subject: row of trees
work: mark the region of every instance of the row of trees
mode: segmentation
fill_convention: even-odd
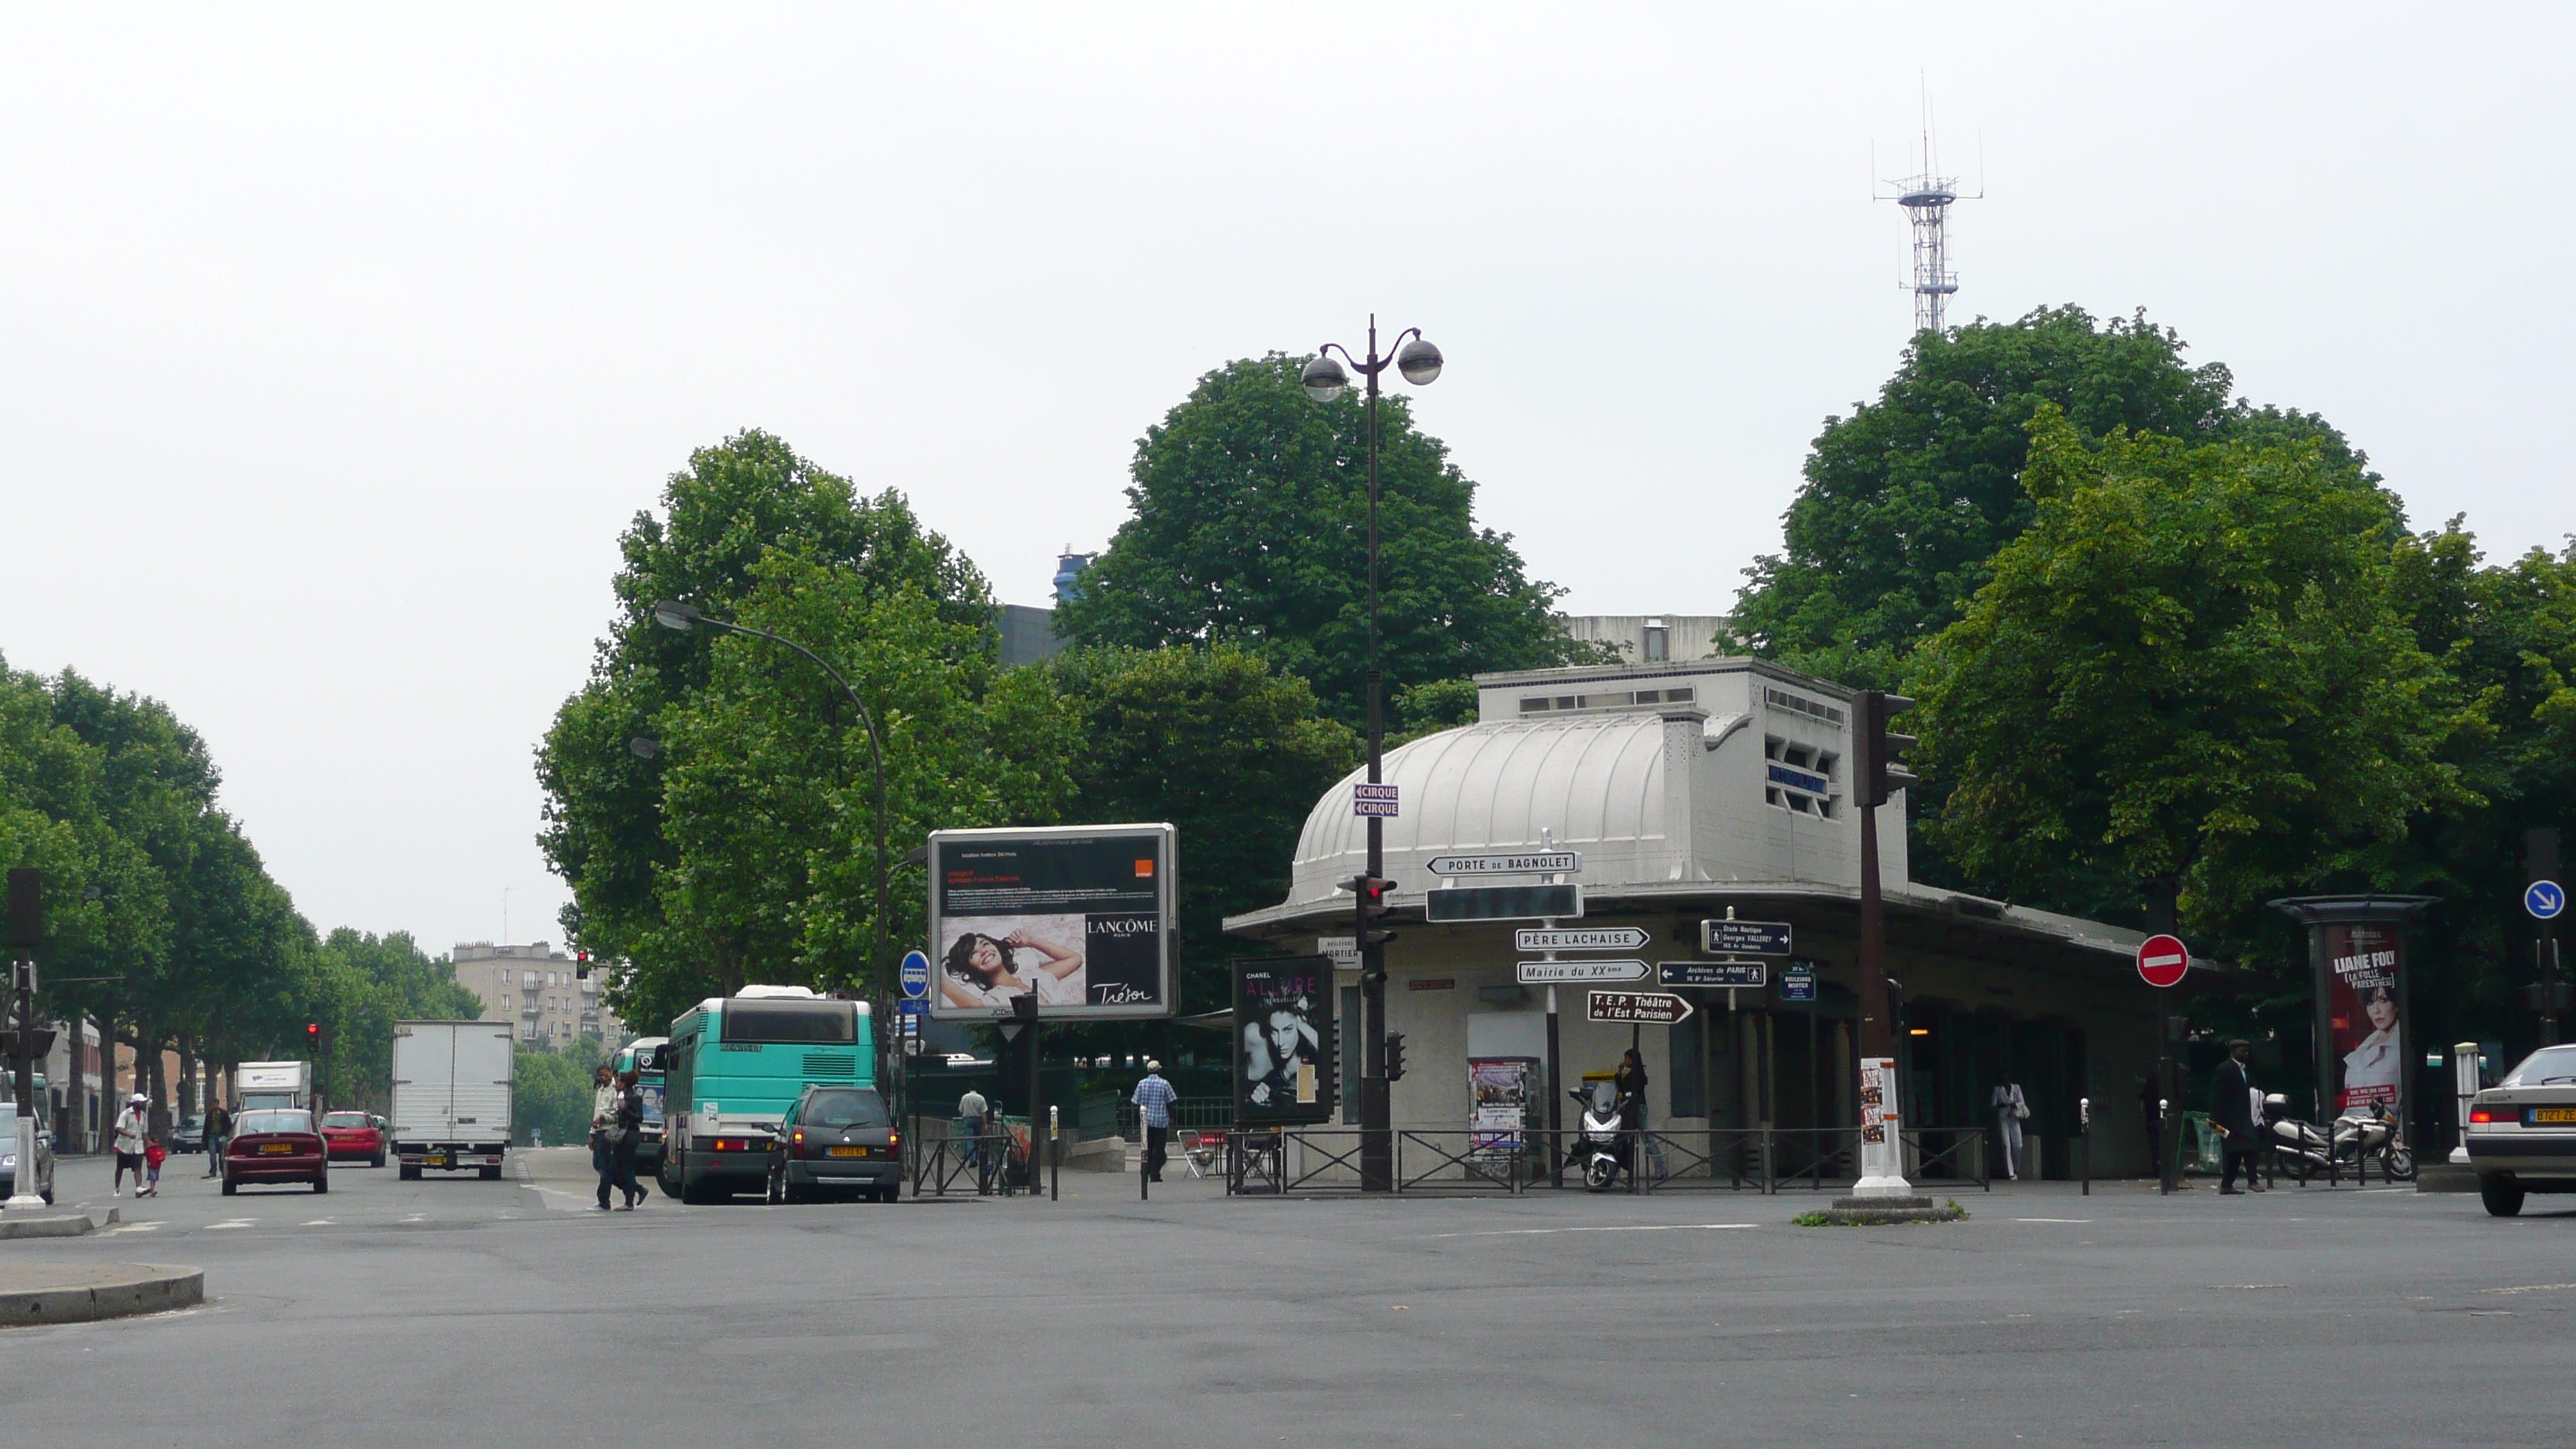
[[[2380,889],[2442,896],[2416,979],[2419,1026],[2527,1041],[2512,1004],[2529,971],[2518,913],[2521,832],[2576,814],[2576,547],[2488,564],[2459,520],[2419,533],[2362,454],[2319,417],[2237,401],[2223,365],[2185,366],[2180,339],[2138,317],[2104,324],[2071,307],[1921,336],[1877,399],[1825,424],[1786,520],[1786,549],[1753,568],[1734,623],[1753,649],[1823,676],[1915,694],[1925,788],[1917,793],[1917,876],[2105,919],[2188,927],[2197,944],[2256,967],[2251,1019],[2290,1028],[2306,1009],[2301,939],[2261,903],[2281,893]]]
[[[1271,355],[1214,370],[1138,444],[1128,495],[1136,510],[1057,618],[1072,647],[1043,667],[1002,668],[988,583],[892,489],[871,496],[758,431],[698,452],[623,536],[615,620],[586,686],[566,701],[537,754],[548,805],[542,848],[574,890],[565,930],[600,957],[627,961],[610,1003],[629,1022],[664,1022],[700,998],[756,981],[885,990],[887,962],[865,960],[873,928],[875,789],[866,726],[828,675],[765,640],[657,629],[650,609],[667,598],[798,640],[835,661],[883,729],[890,850],[898,862],[937,828],[1168,819],[1180,827],[1182,1009],[1221,1005],[1228,945],[1220,918],[1279,900],[1307,808],[1359,759],[1366,649],[1365,420],[1355,399],[1319,406],[1297,384],[1302,359]],[[1473,712],[1466,674],[1589,657],[1551,624],[1554,587],[1528,579],[1508,537],[1474,526],[1473,487],[1393,398],[1382,418],[1383,665],[1400,730],[1439,728]],[[927,933],[921,868],[897,866],[884,939],[915,944]]]
[[[135,1049],[156,1114],[196,1108],[184,1085],[197,1063],[305,1055],[308,1026],[329,1031],[333,1050],[320,1065],[324,1088],[342,1101],[380,1100],[390,1059],[391,1022],[404,1016],[478,1014],[474,998],[402,934],[380,937],[342,928],[322,937],[298,914],[235,821],[216,803],[221,777],[201,737],[156,700],[99,686],[73,671],[43,678],[0,665],[0,862],[45,871],[45,932],[38,1011],[48,1019],[94,1023],[104,1039]],[[59,1084],[73,1121],[90,1119],[76,1080]],[[181,1082],[162,1081],[163,1050],[180,1055]]]

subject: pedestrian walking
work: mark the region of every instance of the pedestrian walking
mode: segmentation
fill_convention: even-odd
[[[2008,1080],[1993,1088],[1990,1103],[1997,1116],[1996,1140],[2001,1150],[2005,1178],[2018,1181],[2018,1167],[2024,1147],[2024,1123],[2031,1115],[2022,1089],[2017,1083]]]
[[[204,1144],[207,1155],[207,1178],[219,1177],[224,1147],[231,1134],[231,1116],[219,1099],[210,1105],[205,1120]]]
[[[633,1212],[645,1195],[636,1179],[635,1164],[644,1106],[637,1072],[630,1069],[615,1078],[616,1101],[608,1131],[612,1170],[610,1184],[617,1187],[626,1195],[623,1204],[617,1210]]]
[[[610,1211],[609,1192],[615,1181],[615,1161],[609,1134],[617,1109],[617,1096],[612,1069],[604,1063],[595,1069],[593,1102],[588,1127],[588,1138],[597,1185],[595,1211]]]
[[[166,1149],[160,1140],[147,1137],[143,1153],[146,1175],[146,1184],[136,1196],[157,1196],[162,1167],[167,1155]]]
[[[2236,1196],[2235,1178],[2241,1166],[2250,1190],[2264,1191],[2256,1161],[2261,1145],[2253,1104],[2255,1096],[2246,1070],[2250,1055],[2250,1044],[2241,1038],[2227,1042],[2228,1056],[2217,1070],[2210,1115],[2223,1136],[2224,1162],[2220,1194]]]
[[[983,1158],[982,1140],[986,1131],[986,1118],[989,1108],[987,1099],[972,1086],[960,1097],[952,1137],[962,1137],[966,1143],[964,1161],[980,1164]]]
[[[1160,1061],[1150,1059],[1145,1063],[1147,1075],[1138,1082],[1131,1096],[1144,1126],[1146,1142],[1142,1169],[1148,1182],[1159,1182],[1167,1157],[1168,1136],[1171,1125],[1171,1110],[1177,1098],[1175,1090],[1159,1073]]]
[[[145,1094],[138,1092],[131,1095],[126,1106],[117,1116],[112,1127],[112,1147],[117,1161],[110,1196],[122,1196],[126,1173],[132,1172],[137,1196],[141,1196],[144,1183],[144,1153],[147,1135],[146,1108],[149,1099]]]

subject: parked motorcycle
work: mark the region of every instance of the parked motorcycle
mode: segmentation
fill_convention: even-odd
[[[1586,1189],[1595,1192],[1608,1191],[1626,1168],[1630,1147],[1620,1128],[1622,1112],[1630,1097],[1613,1098],[1606,1088],[1596,1093],[1578,1089],[1568,1093],[1582,1107],[1573,1161],[1582,1167]]]
[[[2265,1097],[2267,1137],[2272,1148],[2301,1180],[2320,1173],[2336,1178],[2348,1171],[2359,1177],[2365,1164],[2373,1165],[2389,1181],[2413,1180],[2417,1169],[2411,1150],[2397,1134],[2397,1122],[2380,1103],[2335,1118],[2325,1131],[2287,1115],[2287,1097],[2277,1093]]]

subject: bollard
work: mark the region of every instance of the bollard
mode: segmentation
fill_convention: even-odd
[[[1060,1108],[1055,1105],[1049,1105],[1050,1185],[1050,1201],[1060,1201],[1060,1174],[1062,1150],[1060,1135]]]
[[[2083,1159],[2082,1172],[2082,1195],[2090,1195],[2090,1162],[2091,1126],[2089,1097],[2079,1099],[2079,1127]]]

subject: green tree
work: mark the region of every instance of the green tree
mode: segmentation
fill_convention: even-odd
[[[1804,466],[1804,482],[1784,517],[1784,552],[1757,559],[1733,617],[1733,631],[1759,652],[1819,675],[1874,687],[1895,687],[1909,651],[1960,617],[1966,601],[1993,575],[1994,556],[2036,516],[2033,500],[2019,482],[2029,445],[2026,425],[2047,405],[2090,447],[2117,430],[2165,435],[2192,443],[2317,443],[2322,467],[2359,480],[2364,460],[2314,416],[2231,402],[2232,376],[2223,364],[2184,365],[2181,339],[2139,317],[2100,324],[2079,308],[2042,308],[2008,324],[1984,322],[1918,336],[1874,403],[1855,403],[1850,417],[1829,417]]]
[[[547,1144],[576,1147],[587,1140],[594,1087],[593,1074],[605,1055],[600,1038],[585,1035],[558,1050],[523,1042],[516,1045],[513,1091],[513,1126],[516,1141],[524,1146],[532,1141],[531,1132],[541,1131]]]
[[[2394,560],[2404,541],[2396,503],[2318,442],[2205,444],[2115,431],[2094,447],[2050,404],[2035,416],[2024,484],[2035,504],[2030,525],[1999,553],[1965,616],[1917,655],[1925,765],[1952,790],[1935,835],[1973,873],[2027,900],[2085,866],[2133,883],[2154,916],[2223,924],[2271,889],[2371,866],[2373,849],[2403,838],[2410,816],[2430,803],[2465,798],[2457,767],[2441,757],[2456,736],[2477,729],[2477,706],[2459,702],[2405,620]]]
[[[1223,917],[1276,904],[1285,897],[1298,835],[1315,800],[1357,763],[1360,742],[1347,726],[1319,714],[1313,692],[1302,679],[1275,671],[1257,655],[1228,644],[1150,649],[1072,649],[1050,661],[1049,669],[1076,719],[1072,819],[1083,822],[1169,821],[1178,828],[1180,1010],[1215,1010],[1227,1002],[1229,958],[1267,949],[1223,935]]]
[[[1367,424],[1358,395],[1318,405],[1298,385],[1303,359],[1273,354],[1212,370],[1138,445],[1127,495],[1134,511],[1056,617],[1065,638],[1094,646],[1150,649],[1168,644],[1223,642],[1312,683],[1327,713],[1355,726],[1363,724],[1367,621]],[[1381,660],[1388,692],[1491,670],[1541,667],[1589,658],[1598,652],[1567,638],[1552,620],[1551,605],[1563,590],[1528,578],[1508,536],[1474,525],[1474,486],[1449,459],[1443,442],[1415,430],[1404,398],[1381,399]]]
[[[932,827],[1048,822],[1069,792],[1061,725],[1042,677],[999,669],[991,598],[981,576],[892,491],[870,500],[766,434],[750,431],[697,453],[665,489],[663,516],[639,515],[621,542],[624,564],[613,585],[621,609],[584,688],[565,702],[537,755],[548,823],[539,843],[574,891],[565,929],[600,959],[624,961],[609,1002],[627,1021],[657,1025],[700,998],[756,980],[831,986],[866,981],[873,916],[875,795],[866,729],[838,685],[791,650],[744,636],[657,629],[650,606],[670,598],[794,639],[828,657],[853,681],[885,734],[890,849],[898,860]],[[899,869],[885,939],[892,945],[920,937],[921,872]],[[650,761],[629,752],[638,736],[665,747]]]

